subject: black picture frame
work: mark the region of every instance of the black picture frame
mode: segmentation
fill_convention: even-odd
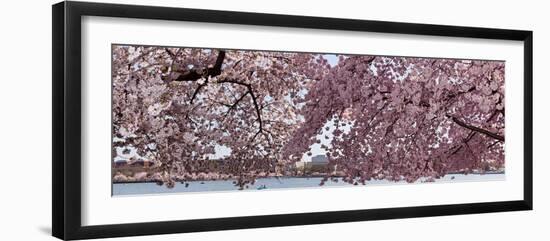
[[[532,41],[533,31],[496,29],[392,22],[284,15],[159,7],[81,2],[61,2],[52,6],[53,42],[52,46],[53,80],[52,172],[53,176],[52,213],[52,232],[54,236],[64,240],[191,232],[314,224],[436,216],[526,210],[532,210],[533,197],[532,180],[532,84],[533,48]],[[81,221],[81,132],[81,16],[95,16],[184,21],[306,28],[335,30],[365,31],[370,32],[493,39],[524,41],[524,183],[523,199],[509,201],[426,206],[308,213],[220,218],[155,222],[122,224],[91,226],[82,226]]]

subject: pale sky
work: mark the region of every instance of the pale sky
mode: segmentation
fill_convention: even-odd
[[[337,55],[331,54],[324,54],[323,56],[328,62],[331,66],[332,67],[333,67],[338,64],[339,60]]]

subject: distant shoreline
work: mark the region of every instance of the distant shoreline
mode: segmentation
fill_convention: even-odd
[[[265,176],[255,178],[258,179],[274,179],[278,178],[282,179],[289,178],[319,178],[326,177],[323,175],[314,175],[312,176]],[[176,180],[175,182],[185,183],[186,182],[192,182],[194,183],[208,181],[233,181],[238,179],[236,178],[228,178],[226,179],[205,179],[183,180]],[[121,184],[140,183],[160,183],[160,181],[150,180],[133,180],[129,181],[112,181],[113,184]],[[332,176],[330,177],[337,178],[341,178],[344,176]]]
[[[505,174],[505,171],[488,171],[486,172],[477,172],[473,173],[455,172],[448,173],[445,175],[486,175]],[[276,176],[258,177],[255,179],[273,179],[298,178],[322,178],[326,175],[312,175],[310,176]],[[184,180],[179,180],[175,181],[183,184],[184,183],[197,183],[207,181],[231,181],[238,180],[235,178],[229,178],[227,179],[206,179]],[[150,180],[140,180],[118,181],[114,181],[113,179],[112,184],[124,184],[147,183],[161,183],[160,181]],[[342,178],[345,176],[331,176],[331,178]]]

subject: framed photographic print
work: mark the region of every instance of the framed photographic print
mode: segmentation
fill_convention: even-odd
[[[66,1],[53,5],[53,235],[62,239],[79,239],[328,223],[523,210],[532,210],[532,31],[527,31],[237,12]]]

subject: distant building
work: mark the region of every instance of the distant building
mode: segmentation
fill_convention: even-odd
[[[311,158],[313,159],[309,162],[302,162],[304,161],[296,162],[295,165],[296,169],[304,173],[324,173],[328,170],[327,167],[329,162],[327,157],[324,155],[318,155]]]
[[[113,162],[115,168],[130,167],[138,167],[149,168],[149,167],[153,166],[153,162],[148,160],[141,159],[135,160],[130,159],[128,160],[122,160],[120,159]]]
[[[118,159],[120,160],[115,160],[113,163],[113,167],[118,168],[126,166],[128,164],[126,160],[122,160]]]
[[[317,155],[313,157],[312,156],[312,161],[313,165],[324,165],[328,164],[328,158],[324,155]]]
[[[131,165],[134,166],[140,166],[146,168],[151,167],[153,163],[152,162],[148,160],[139,159],[137,160],[134,162],[129,164]]]
[[[298,169],[304,169],[305,167],[306,162],[300,161],[299,161],[295,163],[295,167]]]

